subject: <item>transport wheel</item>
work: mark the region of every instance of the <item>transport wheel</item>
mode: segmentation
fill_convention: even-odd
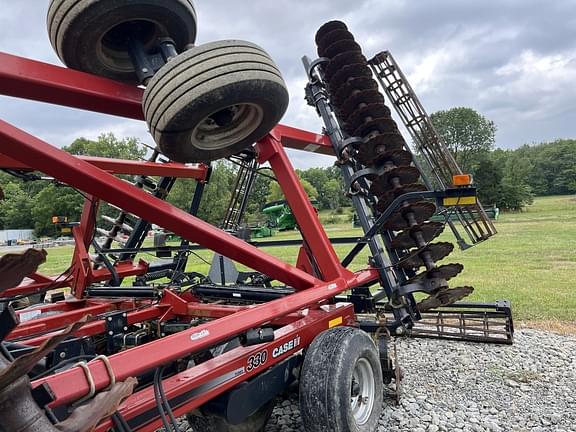
[[[263,432],[268,421],[272,413],[275,403],[271,400],[241,423],[236,425],[228,423],[225,419],[215,416],[189,414],[186,416],[189,424],[194,432]]]
[[[348,327],[339,327],[325,331],[317,336],[310,346],[305,356],[301,372],[299,393],[301,416],[306,431],[357,432],[372,432],[376,430],[381,412],[383,397],[383,377],[377,349],[369,335],[359,329]]]
[[[274,62],[262,48],[249,42],[234,40],[225,40],[197,46],[177,56],[160,69],[150,81],[144,93],[143,106],[145,117],[151,133],[162,152],[174,161],[183,162],[207,162],[229,156],[243,150],[264,136],[274,127],[284,114],[288,105],[289,98],[285,83],[280,72]]]
[[[125,82],[138,83],[134,68],[127,49],[127,34],[139,41],[147,50],[155,45],[158,38],[167,37],[173,40],[178,51],[183,51],[188,44],[194,43],[196,35],[196,13],[191,0],[51,0],[47,16],[47,24],[50,41],[58,56],[68,67],[101,76]]]

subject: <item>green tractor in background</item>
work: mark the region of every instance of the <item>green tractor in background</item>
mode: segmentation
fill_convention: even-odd
[[[251,227],[251,233],[253,238],[273,237],[276,231],[289,231],[297,228],[297,223],[288,204],[285,200],[280,200],[268,203],[262,208],[262,212],[266,217],[266,222],[255,227]],[[315,209],[317,210],[318,201],[314,200],[311,202]]]

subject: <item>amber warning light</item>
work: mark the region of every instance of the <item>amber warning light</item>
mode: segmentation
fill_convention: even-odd
[[[472,175],[468,174],[462,174],[460,175],[454,175],[453,178],[453,185],[456,186],[470,186],[473,182]]]

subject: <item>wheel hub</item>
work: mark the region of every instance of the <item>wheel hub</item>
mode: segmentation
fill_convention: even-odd
[[[253,132],[261,122],[263,117],[263,113],[262,108],[254,104],[247,103],[230,106],[212,113],[199,123],[193,131],[191,136],[192,144],[199,149],[208,150],[213,150],[226,148],[233,145]]]

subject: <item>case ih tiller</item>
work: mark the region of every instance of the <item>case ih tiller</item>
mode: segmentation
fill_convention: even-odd
[[[468,176],[463,175],[435,132],[428,117],[392,57],[386,51],[367,61],[343,22],[329,22],[317,32],[318,61],[303,60],[309,79],[305,94],[324,122],[325,133],[320,135],[277,124],[287,108],[288,96],[282,76],[266,52],[250,42],[227,40],[195,46],[196,14],[187,0],[51,0],[47,20],[51,43],[68,69],[0,53],[0,92],[7,95],[146,121],[157,147],[147,162],[72,156],[0,120],[0,167],[22,179],[36,179],[35,170],[83,193],[85,202],[80,223],[72,228],[75,245],[71,267],[57,278],[37,273],[47,253],[32,249],[20,255],[5,255],[0,262],[2,309],[0,329],[0,431],[130,431],[179,430],[174,417],[185,416],[196,431],[262,431],[277,398],[297,381],[303,422],[308,431],[374,431],[378,423],[385,384],[400,378],[387,349],[391,337],[408,335],[511,343],[513,328],[508,304],[458,304],[473,288],[447,286],[463,270],[461,264],[437,264],[454,249],[451,243],[434,241],[447,224],[463,248],[481,242],[496,233],[476,198]],[[361,238],[333,240],[355,244],[342,260],[337,256],[285,153],[284,147],[335,155],[364,234]],[[248,193],[261,164],[269,163],[298,223],[302,238],[296,267],[279,260],[238,236]],[[231,157],[241,168],[222,230],[195,217],[210,173],[209,162]],[[153,223],[182,237],[180,246],[162,248],[160,252],[176,252],[172,260],[153,263],[135,259],[138,253],[157,250],[143,245]],[[189,212],[179,210],[164,201],[177,178],[196,179]],[[217,253],[210,277],[186,271],[188,255],[201,246]],[[379,83],[412,136],[419,158],[411,154],[378,90]],[[365,246],[372,256],[364,269],[354,272],[346,268]],[[116,208],[117,217],[97,218],[103,202]],[[33,305],[15,310],[15,299],[30,298]],[[426,221],[436,213],[446,215],[446,224]],[[232,260],[255,271],[235,272]],[[70,295],[43,295],[68,286]],[[114,175],[134,175],[133,185]],[[455,213],[460,223],[449,222]]]

